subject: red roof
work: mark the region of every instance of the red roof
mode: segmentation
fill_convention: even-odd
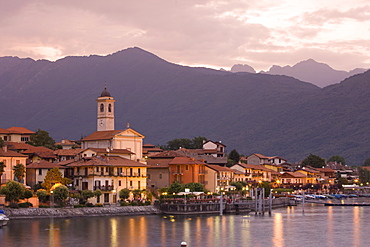
[[[34,134],[36,133],[23,127],[11,127],[6,130],[10,131],[10,133],[21,134]]]
[[[213,165],[207,164],[206,166],[210,168],[219,172],[233,172],[234,174],[235,170],[227,167],[217,165]]]
[[[197,160],[193,159],[195,158],[181,157],[176,157],[168,164],[172,165],[187,164],[205,164],[204,162]]]
[[[43,160],[39,160],[39,161],[31,163],[26,166],[26,169],[50,169],[56,167],[61,168],[65,168],[57,163],[53,163]]]
[[[8,150],[5,152],[1,147],[0,150],[0,157],[23,157],[27,158],[29,156],[25,155],[24,155],[14,151]]]

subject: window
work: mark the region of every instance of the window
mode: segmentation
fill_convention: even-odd
[[[162,179],[162,174],[159,174],[159,179]]]
[[[104,112],[104,105],[102,103],[100,106],[100,112]]]
[[[107,166],[106,168],[106,172],[108,173],[109,172],[109,168]]]
[[[189,165],[185,165],[185,170],[188,171],[189,169]]]
[[[104,201],[105,203],[109,203],[109,195],[110,194],[106,193],[104,195]]]
[[[79,186],[79,181],[80,180],[76,179],[75,184],[75,186]]]
[[[112,112],[111,105],[110,103],[108,106],[108,112]]]
[[[138,170],[138,176],[140,176],[140,172],[141,172],[139,167]]]
[[[141,184],[139,180],[138,183],[138,188],[140,191],[141,187],[140,189]]]
[[[42,169],[38,169],[38,175],[42,175]]]
[[[119,186],[121,186],[121,180],[119,180],[118,183]]]
[[[99,167],[96,167],[96,172],[99,172]]]
[[[150,174],[147,174],[147,178],[150,179]]]
[[[132,188],[133,185],[133,181],[130,181],[130,185]]]
[[[130,176],[133,176],[133,170],[134,169],[130,168]]]
[[[27,137],[21,137],[21,141],[24,142],[30,141],[29,140],[29,138]]]

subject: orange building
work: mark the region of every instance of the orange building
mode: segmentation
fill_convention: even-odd
[[[201,161],[193,159],[195,158],[181,157],[176,157],[169,163],[170,179],[170,183],[177,181],[183,184],[192,183],[199,183],[205,185],[205,165],[207,164]]]

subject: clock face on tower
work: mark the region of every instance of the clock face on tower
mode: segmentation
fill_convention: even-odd
[[[99,121],[99,126],[102,127],[104,127],[104,121],[102,120]]]

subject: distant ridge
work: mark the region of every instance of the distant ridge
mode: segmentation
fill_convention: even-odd
[[[328,65],[324,63],[319,63],[312,59],[307,59],[309,60],[302,61],[298,63],[293,66],[288,65],[283,67],[277,65],[273,65],[267,72],[261,71],[260,73],[275,75],[282,75],[291,76],[299,80],[309,82],[320,87],[325,87],[339,82],[353,75],[365,72],[366,69],[357,68],[350,71],[336,70],[332,68]],[[254,69],[248,65],[241,65],[237,64],[239,65],[235,65],[231,68],[231,72],[244,72],[255,73]]]
[[[370,134],[370,71],[352,76],[345,80],[324,88],[286,76],[255,73],[235,73],[204,68],[193,68],[168,62],[151,53],[139,48],[135,47],[104,56],[67,57],[54,62],[43,60],[22,59],[15,57],[0,57],[0,128],[8,128],[12,126],[22,126],[32,130],[39,128],[46,130],[59,142],[62,138],[78,139],[91,133],[96,130],[96,99],[102,91],[106,82],[109,91],[115,99],[116,129],[124,128],[129,121],[132,128],[145,135],[145,143],[162,144],[175,138],[192,138],[196,136],[204,136],[213,140],[220,140],[227,145],[227,152],[235,148],[242,154],[250,154],[254,152],[284,157],[291,162],[299,161],[311,153],[327,158],[333,155],[342,155],[350,165],[359,165],[369,156]]]

